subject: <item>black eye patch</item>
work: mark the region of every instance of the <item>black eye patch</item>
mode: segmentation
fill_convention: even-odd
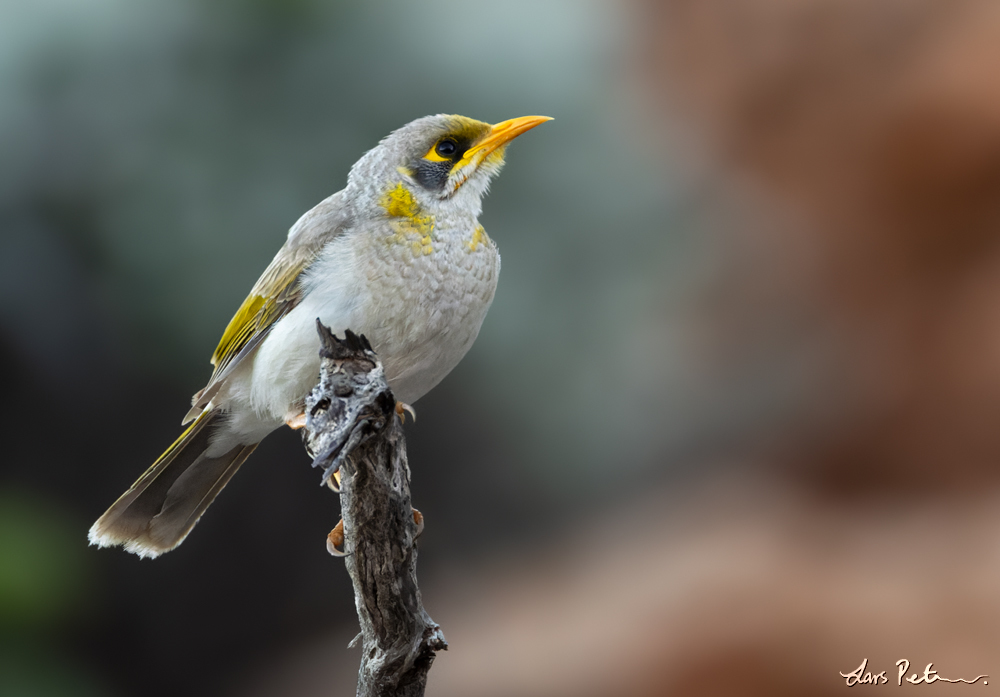
[[[433,145],[425,156],[416,162],[412,169],[414,178],[423,188],[433,191],[442,191],[455,163],[460,161],[470,146],[470,139],[449,135],[442,137]]]
[[[445,161],[437,161],[433,162],[423,159],[416,164],[414,178],[424,188],[433,191],[441,191],[444,187],[450,174],[453,162],[449,160]]]

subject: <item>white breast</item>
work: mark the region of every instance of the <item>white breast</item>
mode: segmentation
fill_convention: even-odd
[[[347,328],[367,336],[383,362],[389,383],[397,399],[412,404],[442,380],[453,369],[473,344],[495,294],[500,262],[496,247],[483,232],[435,231],[429,245],[399,234],[386,233],[384,229],[356,230],[336,238],[327,245],[304,279],[304,296],[299,305],[277,323],[258,350],[243,388],[257,417],[269,420],[284,420],[290,411],[294,411],[317,381],[319,367],[317,317],[341,337]]]
[[[501,260],[495,246],[480,228],[467,230],[436,231],[429,250],[424,245],[418,253],[416,245],[382,244],[378,253],[369,257],[368,276],[374,280],[363,306],[364,330],[384,362],[388,379],[398,400],[413,403],[439,383],[458,363],[475,341],[495,293]]]

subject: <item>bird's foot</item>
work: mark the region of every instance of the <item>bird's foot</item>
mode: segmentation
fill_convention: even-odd
[[[341,519],[332,531],[328,534],[327,543],[326,542],[328,552],[333,556],[342,557],[346,556],[346,551],[344,547],[344,540],[345,542],[343,519]]]
[[[306,426],[306,415],[305,410],[297,414],[290,413],[286,415],[285,422],[291,429],[298,430]]]
[[[336,493],[340,493],[341,489],[340,487],[341,479],[341,475],[339,470],[332,472],[330,476],[325,480],[328,487]]]
[[[409,413],[413,422],[416,420],[416,415],[414,409],[409,405],[399,401],[397,401],[395,407],[395,411],[401,422],[401,423],[405,423],[405,413]]]
[[[341,519],[332,531],[328,534],[326,546],[328,551],[332,556],[343,557],[347,555],[344,545],[345,540],[343,519]],[[424,517],[420,511],[414,508],[412,511],[414,521],[417,526],[417,530],[414,536],[414,541],[422,534],[424,527]]]
[[[414,536],[415,541],[422,533],[424,529],[424,517],[422,513],[413,507],[412,512],[414,521],[417,527],[416,532]]]

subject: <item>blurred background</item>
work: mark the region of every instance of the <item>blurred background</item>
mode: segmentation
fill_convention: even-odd
[[[299,215],[343,184],[350,165],[389,131],[421,115],[448,111],[493,122],[535,112],[557,119],[516,142],[484,208],[483,221],[505,262],[496,299],[475,347],[448,379],[416,405],[420,419],[407,427],[414,501],[427,517],[418,563],[425,604],[452,644],[430,671],[429,696],[831,695],[863,660],[895,682],[897,659],[953,679],[1000,673],[1000,81],[1000,6],[988,0],[510,0],[504,3],[233,0],[159,2],[41,0],[0,3],[0,360],[3,455],[0,459],[0,694],[22,697],[352,695],[360,652],[345,647],[358,630],[349,578],[324,545],[339,505],[309,466],[297,434],[283,429],[266,440],[180,549],[155,561],[85,546],[88,526],[172,441],[222,330]],[[921,692],[984,690],[936,683]]]

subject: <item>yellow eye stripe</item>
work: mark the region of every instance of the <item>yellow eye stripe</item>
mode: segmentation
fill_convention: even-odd
[[[502,163],[506,145],[516,137],[551,118],[543,116],[526,116],[498,123],[493,125],[459,116],[453,116],[447,133],[441,135],[422,158],[422,163],[432,163],[430,168],[418,164],[418,180],[426,187],[429,181],[443,186],[441,179],[445,174],[445,167],[440,163],[448,163],[447,171],[448,181],[458,176],[460,181],[454,182],[453,190],[457,190],[468,178],[473,170],[484,164],[495,166]],[[443,156],[438,151],[442,144],[450,141],[457,146],[451,156]],[[461,172],[466,174],[455,175]]]
[[[441,141],[440,140],[436,142],[424,156],[423,159],[433,162],[441,162],[450,161],[450,158],[443,157],[437,153],[437,148]]]

